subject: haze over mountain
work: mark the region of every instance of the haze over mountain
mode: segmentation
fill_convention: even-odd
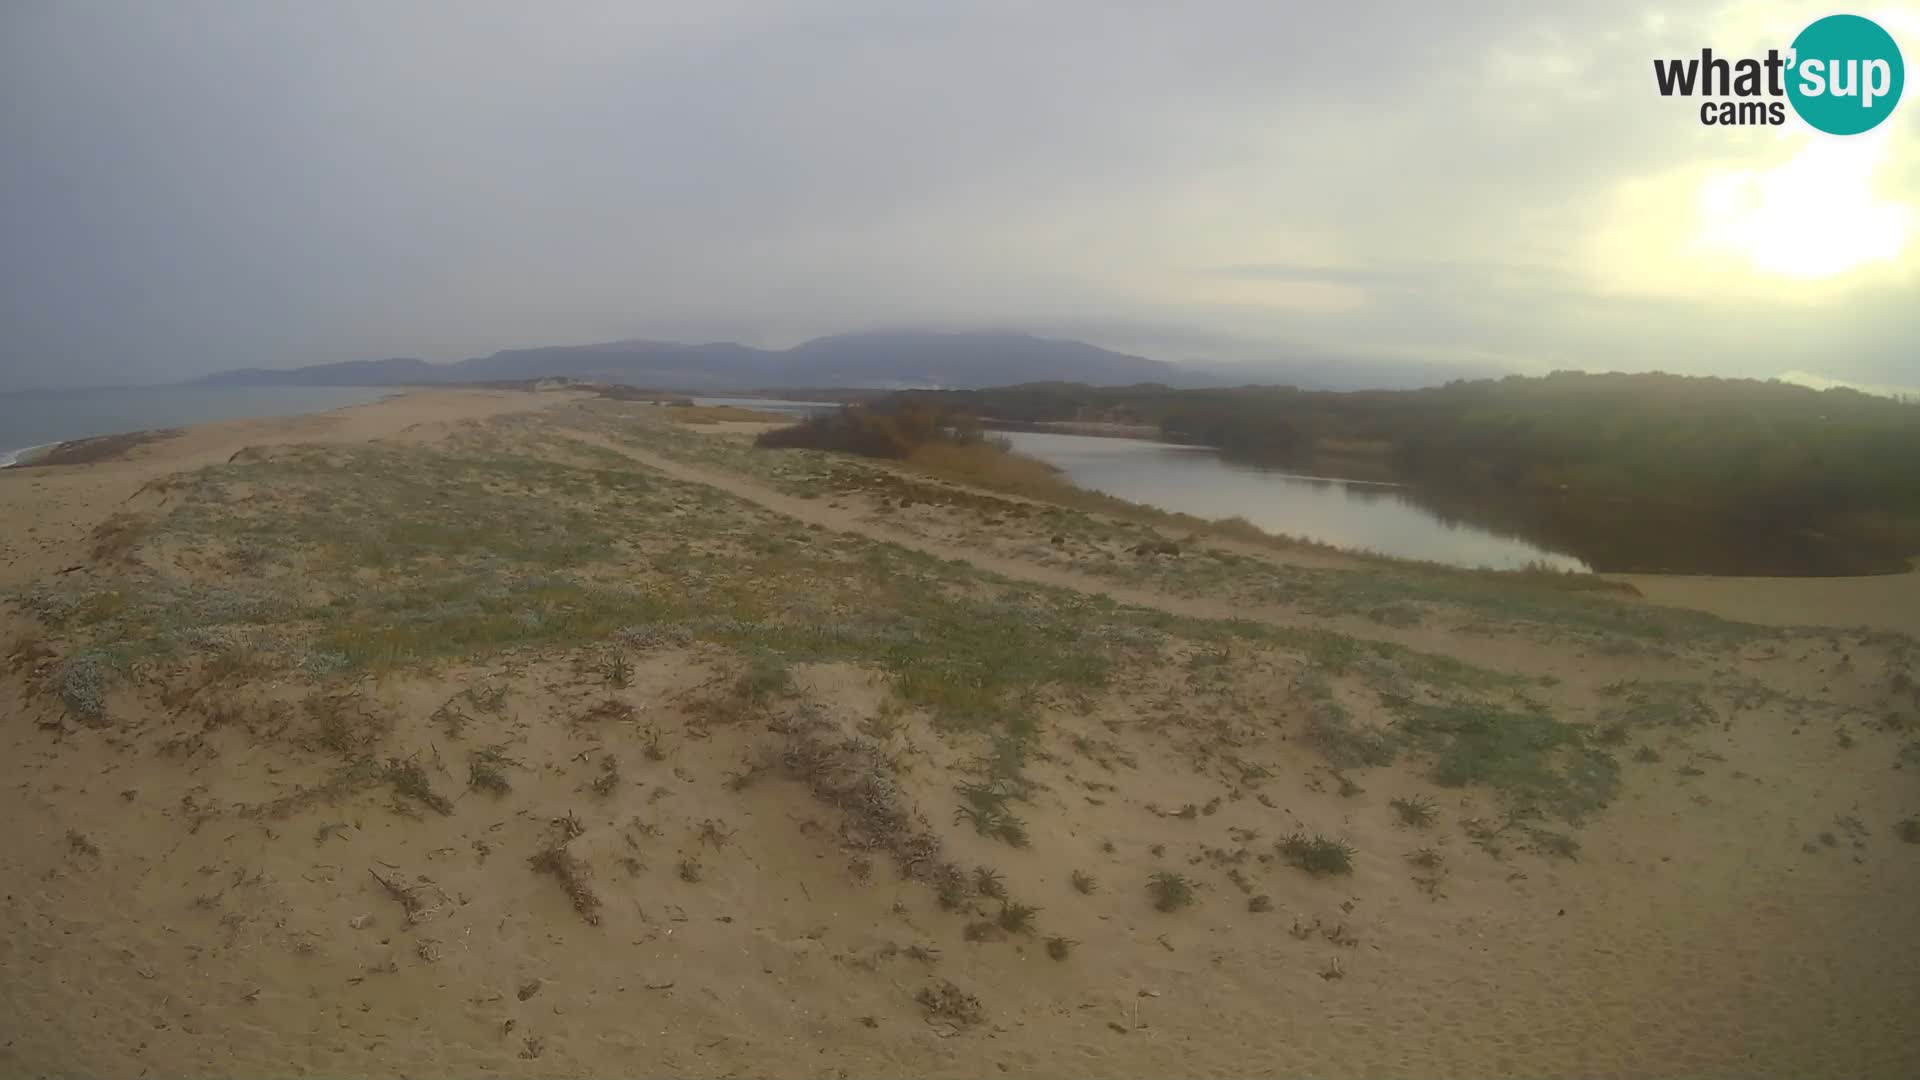
[[[1049,339],[1013,332],[888,331],[837,335],[815,339],[786,350],[766,350],[733,343],[686,344],[643,340],[505,350],[452,364],[434,364],[411,358],[333,363],[285,370],[245,369],[214,374],[195,381],[203,385],[388,385],[566,377],[689,391],[736,391],[777,387],[861,387],[865,388],[980,387],[1039,381],[1121,385],[1151,382],[1182,386],[1215,385],[1227,380],[1204,370],[1112,351],[1081,342]]]
[[[850,328],[1019,329],[1148,357],[1260,372],[1238,380],[1294,381],[1288,363],[1329,358],[1386,366],[1446,362],[1536,375],[1563,368],[1760,377],[1791,371],[1875,387],[1914,384],[1920,248],[1920,104],[1911,93],[1884,125],[1858,137],[1825,136],[1792,118],[1783,128],[1703,128],[1693,104],[1656,93],[1648,61],[1696,54],[1759,55],[1792,42],[1816,8],[1776,3],[1381,5],[1006,3],[911,5],[882,1],[520,4],[262,4],[207,0],[189,4],[0,4],[0,390],[172,382],[230,368],[400,356],[447,364],[513,343],[729,341],[774,350]],[[1920,56],[1920,0],[1883,0],[1871,14]]]
[[[781,351],[728,342],[690,343],[644,340],[509,349],[449,364],[408,357],[328,363],[287,369],[243,368],[202,376],[186,386],[407,386],[551,378],[611,382],[657,389],[716,394],[782,389],[974,389],[1043,382],[1114,386],[1155,383],[1177,388],[1249,385],[1285,385],[1311,390],[1416,389],[1453,381],[1498,378],[1512,373],[1491,365],[1462,362],[1410,363],[1333,355],[1237,365],[1161,361],[1078,342],[1007,331],[955,332],[896,330],[823,336]],[[1815,389],[1844,388],[1884,397],[1920,398],[1920,388],[1856,384],[1791,370],[1771,380]]]

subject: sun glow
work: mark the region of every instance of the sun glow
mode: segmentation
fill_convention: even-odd
[[[1858,139],[1814,139],[1779,168],[1718,173],[1704,179],[1697,194],[1700,228],[1696,241],[1703,254],[1730,254],[1741,258],[1761,273],[1804,280],[1828,278],[1874,263],[1897,263],[1916,230],[1913,207],[1878,197],[1873,177],[1888,154],[1885,137]]]

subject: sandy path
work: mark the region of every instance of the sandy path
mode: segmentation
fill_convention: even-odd
[[[1920,557],[1906,574],[1859,577],[1797,578],[1643,574],[1605,574],[1604,578],[1636,586],[1646,604],[1706,612],[1730,620],[1770,626],[1883,629],[1920,637]],[[1187,609],[1163,594],[1129,589],[1089,576],[1068,574],[1063,579],[1044,582],[1182,614],[1284,621],[1284,612],[1251,613],[1215,603]],[[1328,569],[1365,569],[1370,561],[1347,553],[1315,548],[1283,550],[1216,535],[1208,543],[1228,552],[1281,565]],[[984,566],[995,560],[973,549],[951,549],[866,524],[844,513],[820,521],[824,526],[857,533]],[[726,422],[688,428],[708,437],[752,436],[782,424]],[[991,568],[1005,576],[1037,581],[1048,573],[1044,568],[999,559]],[[735,492],[775,509],[762,495],[784,498],[789,504],[819,512],[818,506],[758,487],[753,493]],[[1393,637],[1372,623],[1364,624],[1367,637]],[[704,474],[698,481],[722,486],[723,478]],[[996,497],[1034,503],[1024,497],[999,493]],[[797,517],[803,516],[784,506],[776,508]],[[629,447],[612,447],[626,454]]]
[[[571,431],[573,437],[616,452],[676,480],[708,486],[803,523],[909,548],[946,560],[965,562],[1011,579],[1109,597],[1118,602],[1204,618],[1248,617],[1217,603],[1184,600],[1159,593],[1119,586],[1095,577],[1047,567],[909,535],[862,520],[843,509],[834,508],[819,500],[811,500],[785,494],[736,474],[690,465],[583,431]]]
[[[1204,620],[1242,620],[1289,628],[1332,631],[1368,640],[1384,641],[1432,654],[1449,656],[1477,666],[1487,666],[1493,648],[1503,670],[1537,676],[1551,675],[1572,683],[1618,679],[1618,663],[1577,652],[1570,664],[1568,647],[1515,635],[1501,637],[1495,645],[1483,637],[1461,635],[1444,626],[1392,627],[1358,617],[1320,617],[1278,605],[1237,605],[1222,600],[1178,596],[1151,589],[1132,587],[1092,575],[1046,566],[900,532],[819,500],[788,495],[735,473],[687,464],[574,428],[570,436],[615,452],[676,480],[708,486],[809,525],[908,548],[947,561],[964,563],[1011,580],[1103,597],[1120,604]]]

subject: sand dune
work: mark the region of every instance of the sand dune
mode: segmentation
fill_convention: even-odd
[[[0,470],[0,584],[15,585],[72,564],[62,558],[143,485],[159,476],[222,464],[244,447],[291,443],[349,443],[380,439],[426,440],[444,432],[449,425],[508,412],[545,409],[582,396],[564,392],[542,393],[472,390],[435,390],[396,395],[363,405],[303,416],[225,421],[190,427],[167,439],[128,445],[123,455],[81,465],[48,465]]]
[[[0,1071],[10,1075],[716,1075],[1913,1076],[1920,959],[1907,902],[1920,884],[1920,718],[1903,590],[1908,582],[1637,581],[1649,602],[1541,592],[1198,541],[1173,556],[1132,556],[1139,524],[996,497],[857,462],[748,452],[739,431],[691,432],[645,406],[547,394],[421,393],[311,418],[210,425],[95,463],[0,472],[0,645],[7,649],[0,811],[15,827],[0,853],[7,908],[0,944]]]
[[[1920,636],[1920,569],[1905,574],[1847,578],[1756,578],[1644,575],[1615,575],[1636,586],[1650,602],[1712,612],[1731,619],[1776,626],[1872,627]]]

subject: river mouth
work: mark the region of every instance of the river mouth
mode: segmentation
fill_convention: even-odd
[[[1212,519],[1242,517],[1263,530],[1384,556],[1480,569],[1511,570],[1539,567],[1575,572],[1801,577],[1857,576],[1906,572],[1911,553],[1826,536],[1793,521],[1733,517],[1689,504],[1594,499],[1568,495],[1497,495],[1448,493],[1376,479],[1359,480],[1227,460],[1211,448],[1128,438],[1030,431],[1003,431],[1014,450],[1057,467],[1076,485],[1161,509]]]

